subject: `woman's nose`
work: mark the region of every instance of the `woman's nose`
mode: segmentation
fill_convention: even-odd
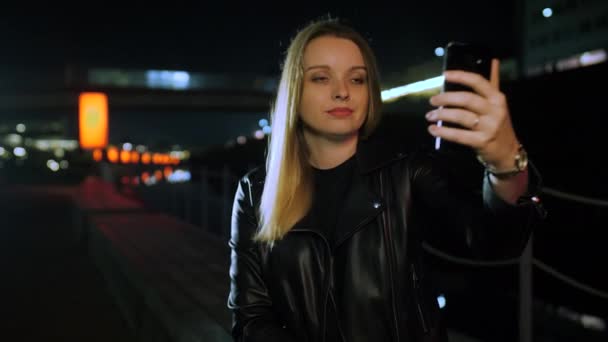
[[[338,81],[334,87],[333,99],[336,100],[345,101],[349,99],[349,93],[347,85],[342,81]]]

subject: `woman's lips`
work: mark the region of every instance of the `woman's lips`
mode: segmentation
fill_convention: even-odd
[[[332,116],[341,117],[345,117],[351,115],[353,112],[353,110],[349,108],[335,108],[330,110],[326,112]]]

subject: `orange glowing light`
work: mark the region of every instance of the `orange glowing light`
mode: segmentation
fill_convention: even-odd
[[[141,161],[144,164],[149,164],[151,161],[151,157],[150,153],[146,152],[142,154]]]
[[[107,158],[111,163],[115,163],[118,161],[119,157],[119,152],[117,148],[115,147],[111,147],[107,149]]]
[[[120,159],[122,163],[126,164],[130,162],[130,158],[131,154],[130,151],[122,150],[120,153]]]
[[[150,177],[150,174],[147,172],[143,172],[141,176],[141,180],[145,183],[147,183]]]
[[[102,161],[103,157],[103,153],[101,149],[95,149],[93,152],[93,159],[97,162],[98,162]]]
[[[162,180],[163,176],[163,174],[161,170],[156,170],[154,173],[155,179],[158,181]]]
[[[152,162],[155,164],[161,164],[162,162],[162,155],[159,153],[154,153],[152,157]]]
[[[173,172],[173,171],[172,167],[168,166],[166,166],[163,171],[164,176],[165,178],[169,178]]]
[[[140,158],[140,156],[138,152],[136,151],[132,151],[130,157],[132,163],[138,163]]]
[[[102,93],[96,93],[87,92],[79,94],[79,142],[82,149],[105,148],[108,144],[108,103],[107,96]]]

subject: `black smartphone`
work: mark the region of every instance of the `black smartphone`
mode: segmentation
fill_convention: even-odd
[[[461,42],[452,41],[447,44],[444,50],[443,71],[450,70],[462,70],[476,73],[481,75],[487,79],[490,79],[491,69],[491,64],[493,55],[489,47],[483,45]],[[444,141],[439,137],[435,137],[435,150],[446,150],[463,151],[467,147],[454,143]],[[456,91],[474,91],[470,87],[450,82],[444,82],[441,92]],[[463,128],[463,127],[452,123],[444,122],[440,119],[437,123],[438,126],[446,126],[450,127]]]

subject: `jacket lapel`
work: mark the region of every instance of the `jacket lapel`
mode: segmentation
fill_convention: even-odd
[[[364,181],[370,176],[364,176],[356,174],[351,188],[348,194],[338,218],[335,233],[335,246],[337,247],[358,231],[364,227],[384,209],[385,204],[383,200],[371,190],[369,185]]]
[[[323,235],[324,236],[326,236],[325,232],[323,232],[323,229],[315,224],[314,220],[313,215],[309,212],[301,219],[296,223],[290,231],[315,231]]]
[[[353,184],[346,197],[344,204],[340,210],[334,234],[335,239],[333,244],[337,247],[366,225],[380,213],[381,213],[385,206],[384,202],[379,196],[372,192],[369,186],[364,180],[370,176],[364,176],[357,173],[354,176]],[[313,231],[318,233],[327,238],[327,232],[316,224],[311,214],[309,213],[296,223],[290,231]]]

